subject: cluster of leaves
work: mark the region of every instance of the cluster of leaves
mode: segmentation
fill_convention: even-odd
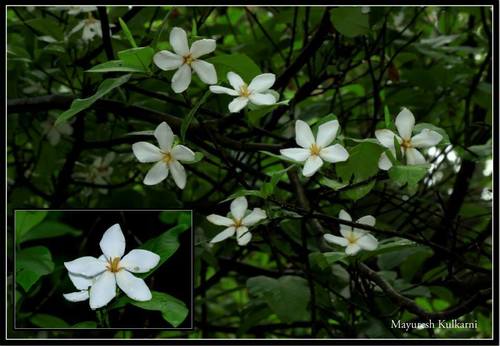
[[[425,313],[444,312],[463,303],[463,298],[491,287],[491,203],[487,195],[491,188],[491,173],[483,174],[491,155],[491,12],[485,7],[448,7],[234,8],[110,7],[97,12],[102,23],[114,23],[109,34],[85,43],[69,31],[81,20],[64,12],[44,7],[33,10],[12,7],[8,12],[9,209],[20,207],[193,208],[195,212],[195,332],[159,332],[155,337],[432,337],[489,337],[491,333],[491,304],[481,299],[457,317],[478,321],[478,330],[391,330],[391,318],[409,322],[417,316],[362,274],[359,262],[375,269],[378,276]],[[277,74],[276,89],[288,104],[251,109],[238,114],[227,114],[228,97],[206,95],[207,86],[195,78],[184,95],[173,94],[170,87],[171,72],[161,72],[151,62],[154,52],[169,48],[168,32],[174,26],[185,28],[192,40],[205,37],[217,38],[217,51],[207,61],[215,65],[220,83],[226,83],[226,72],[234,71],[247,81],[264,71]],[[141,183],[144,173],[132,156],[131,145],[139,138],[150,138],[150,131],[164,120],[192,147],[203,154],[203,159],[188,168],[187,188],[179,190],[169,181],[150,188]],[[342,131],[338,138],[347,147],[351,157],[346,162],[327,166],[311,179],[302,179],[277,152],[292,143],[294,120],[301,119],[314,126],[338,118]],[[384,149],[373,139],[376,128],[394,129],[393,118],[403,106],[411,109],[421,127],[440,131],[446,140],[425,154],[429,167],[396,165],[387,173],[378,170],[377,161]],[[205,221],[206,215],[227,210],[223,202],[242,195],[249,196],[250,203],[265,209],[269,220],[253,230],[254,238],[244,249],[229,241],[213,247],[207,242],[221,230]],[[323,243],[316,224],[332,233],[338,232],[338,213],[343,208],[358,216],[373,214],[377,219],[375,234],[381,240],[378,250],[350,258]],[[75,179],[73,174],[112,150],[117,154],[107,185]],[[75,131],[53,148],[40,126],[44,120],[57,118],[58,124],[69,122]],[[49,255],[46,265],[40,274],[51,269]],[[91,194],[81,194],[82,186],[91,189]],[[20,234],[29,238],[29,230]]]

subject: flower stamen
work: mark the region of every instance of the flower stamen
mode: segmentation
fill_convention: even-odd
[[[318,156],[320,154],[321,148],[316,144],[312,144],[310,148],[310,152],[312,156]]]
[[[191,65],[194,60],[194,59],[191,54],[189,54],[183,57],[184,63],[184,64]]]
[[[239,89],[240,96],[246,97],[250,96],[251,93],[250,92],[247,85],[246,84],[242,84],[244,85],[240,86],[240,91]]]
[[[110,272],[115,273],[121,270],[120,266],[119,268],[120,257],[116,257],[109,261],[108,262],[107,268]]]
[[[411,139],[403,139],[401,145],[402,148],[407,149],[411,148],[412,146]]]
[[[168,152],[163,152],[163,156],[162,161],[166,163],[168,163],[172,161],[172,155]]]

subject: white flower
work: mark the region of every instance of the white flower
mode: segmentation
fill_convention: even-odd
[[[166,179],[170,170],[175,183],[182,190],[186,184],[186,171],[179,161],[186,162],[191,162],[195,160],[195,155],[193,151],[187,147],[182,145],[177,145],[173,146],[174,139],[174,135],[171,129],[166,122],[163,122],[155,129],[154,134],[159,144],[159,148],[154,145],[147,142],[138,142],[133,144],[132,148],[134,154],[139,161],[144,163],[157,162],[148,172],[143,181],[145,185],[155,185]]]
[[[89,299],[89,289],[97,280],[100,276],[98,275],[94,277],[90,278],[80,275],[75,274],[68,272],[70,279],[74,285],[79,291],[63,294],[64,298],[72,302],[77,302],[84,301]],[[102,255],[100,258],[101,259]]]
[[[435,131],[428,129],[424,129],[418,134],[412,137],[412,133],[415,125],[415,119],[413,115],[407,108],[403,108],[396,118],[395,123],[399,136],[390,130],[386,129],[376,130],[375,135],[378,141],[385,147],[390,149],[394,157],[396,157],[396,153],[394,145],[394,136],[400,145],[402,156],[406,158],[407,165],[411,165],[426,164],[424,156],[415,148],[424,148],[433,146],[439,143],[443,139],[442,135]],[[383,170],[388,170],[392,167],[392,163],[385,152],[381,154],[378,164],[379,168]]]
[[[70,135],[73,133],[73,129],[70,124],[66,122],[55,125],[55,119],[50,118],[41,123],[41,125],[43,132],[47,137],[51,145],[54,146],[58,144],[62,135]]]
[[[102,38],[102,33],[101,22],[93,17],[89,11],[89,17],[81,21],[73,28],[69,34],[70,35],[83,29],[82,38],[85,41],[90,41],[96,36]]]
[[[170,33],[170,43],[175,53],[165,50],[156,53],[153,58],[155,64],[162,70],[177,70],[171,80],[173,92],[180,93],[186,90],[191,83],[192,69],[205,84],[213,84],[217,83],[217,76],[215,67],[211,64],[198,58],[214,51],[216,47],[215,39],[203,39],[193,42],[190,49],[189,47],[186,33],[182,28],[174,27]]]
[[[277,101],[270,88],[275,83],[275,75],[271,73],[267,73],[259,75],[252,79],[252,80],[248,86],[239,75],[233,72],[228,72],[227,78],[233,89],[219,86],[210,86],[210,91],[217,94],[222,93],[237,97],[228,105],[229,111],[233,113],[238,112],[246,106],[249,102],[258,105],[271,105],[276,103]]]
[[[214,243],[222,241],[232,236],[236,233],[237,243],[241,246],[246,245],[251,240],[252,235],[247,228],[266,218],[267,216],[265,211],[259,208],[254,208],[249,214],[245,216],[248,207],[248,203],[245,197],[238,197],[232,201],[230,206],[231,214],[231,218],[213,214],[207,216],[207,220],[215,225],[226,226],[227,228],[215,236],[209,243]]]
[[[77,162],[77,164],[85,167],[84,171],[74,173],[73,177],[90,183],[102,185],[109,183],[110,176],[113,172],[113,168],[111,165],[111,163],[114,159],[116,155],[114,152],[108,152],[104,157],[100,156],[96,157],[91,165],[86,166],[86,165]],[[91,189],[85,188],[81,191],[85,195],[91,195]],[[99,192],[106,194],[108,190],[104,189],[99,189]]]
[[[309,177],[313,175],[320,169],[323,164],[323,160],[332,163],[344,161],[348,160],[349,154],[341,144],[330,145],[335,138],[340,125],[337,120],[329,121],[319,126],[316,139],[314,137],[310,127],[305,121],[297,120],[295,124],[296,143],[302,148],[292,148],[280,150],[280,153],[287,158],[300,162],[305,162],[302,172],[304,176]]]
[[[85,300],[85,291],[89,283],[85,278],[91,280],[88,293],[91,309],[96,309],[106,305],[116,296],[116,285],[131,299],[139,301],[149,301],[152,297],[151,292],[143,280],[133,275],[132,273],[145,273],[154,268],[160,262],[160,256],[150,251],[141,249],[134,249],[124,256],[125,248],[125,239],[119,224],[115,224],[105,232],[99,244],[104,255],[98,258],[87,256],[81,257],[69,262],[63,262],[69,272],[73,282],[80,291],[68,294],[65,298],[74,301]]]
[[[346,247],[345,252],[348,255],[354,255],[361,250],[365,250],[372,251],[376,249],[378,245],[378,242],[376,238],[368,232],[364,230],[341,224],[340,227],[340,232],[342,237],[335,236],[331,234],[324,234],[324,239],[328,242],[336,244],[341,246]],[[376,221],[374,217],[369,215],[359,218],[356,223],[365,225],[374,226]],[[345,210],[341,210],[339,214],[340,219],[348,221],[352,221],[351,217]]]

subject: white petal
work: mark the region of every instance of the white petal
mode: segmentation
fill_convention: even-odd
[[[251,226],[266,218],[267,216],[265,211],[259,208],[254,208],[253,211],[242,219],[242,224],[245,226]]]
[[[134,300],[139,301],[148,301],[152,299],[152,295],[148,287],[145,283],[144,280],[137,277],[125,270],[121,270],[115,274],[117,283],[121,290],[124,291],[127,296]]]
[[[306,161],[302,172],[305,177],[309,177],[313,175],[320,169],[323,164],[323,160],[318,156],[310,156]]]
[[[142,249],[135,249],[131,251],[120,260],[119,265],[124,268],[131,272],[136,273],[144,273],[149,271],[159,264],[160,256],[150,251]]]
[[[365,250],[372,251],[376,249],[378,245],[378,242],[376,238],[372,235],[368,233],[365,233],[364,235],[357,240],[357,245],[358,243],[359,247]]]
[[[235,231],[235,227],[229,227],[224,230],[216,235],[210,242],[211,243],[216,243],[224,240],[234,235]]]
[[[226,217],[214,214],[210,214],[212,215],[207,216],[207,220],[212,223],[216,225],[224,226],[228,227],[234,224],[234,220],[231,219]]]
[[[410,139],[411,137],[415,122],[415,119],[413,115],[407,108],[403,108],[396,118],[395,123],[396,126],[398,130],[400,136],[404,139]]]
[[[375,135],[380,144],[387,148],[394,148],[394,137],[395,135],[400,143],[401,143],[401,139],[397,136],[391,131],[387,129],[380,129],[382,130],[377,130],[375,131]]]
[[[81,291],[64,294],[63,295],[66,300],[73,302],[77,302],[84,301],[88,299],[89,299],[89,294],[88,290],[81,290]]]
[[[89,256],[84,256],[69,262],[63,262],[67,270],[72,273],[89,277],[92,277],[106,270],[106,267],[104,263],[100,261],[96,258]]]
[[[192,43],[191,47],[190,52],[193,58],[197,58],[204,55],[211,53],[215,50],[216,46],[216,41],[213,39],[202,39],[196,41]]]
[[[324,160],[332,163],[345,161],[349,158],[349,154],[345,148],[342,145],[338,144],[334,144],[336,145],[326,147],[326,148],[321,149],[319,156]]]
[[[355,244],[350,244],[346,247],[345,252],[348,255],[354,255],[360,251],[361,247],[359,245]]]
[[[80,275],[70,272],[68,272],[69,276],[70,279],[75,287],[79,290],[86,290],[92,284],[92,280],[91,278]]]
[[[339,212],[339,217],[341,220],[352,221],[352,219],[350,215],[343,209]],[[344,236],[344,233],[341,232],[345,231],[352,231],[352,227],[348,225],[340,224],[340,230],[342,235]]]
[[[147,142],[137,142],[132,145],[133,152],[136,158],[141,162],[145,163],[152,162],[156,162],[161,160],[163,156],[159,148],[154,145]]]
[[[323,148],[329,145],[336,137],[339,127],[339,123],[337,120],[333,120],[325,123],[319,126],[317,136],[316,143],[319,147]]]
[[[406,150],[406,157],[407,163],[408,165],[412,165],[425,164],[426,162],[425,158],[424,157],[417,149],[413,148],[410,148]]]
[[[371,215],[367,215],[362,217],[357,220],[356,219],[356,223],[362,224],[365,225],[371,226],[373,227],[375,225],[376,221],[375,217],[374,217]]]
[[[348,245],[348,240],[342,237],[335,236],[331,234],[324,234],[324,238],[327,242],[339,245],[344,247]]]
[[[346,225],[341,225],[340,234],[341,232],[342,237],[346,238],[344,239],[349,239],[353,237],[353,232],[351,227]],[[343,226],[345,227],[342,227]]]
[[[427,129],[423,129],[420,133],[411,138],[411,145],[417,148],[423,148],[437,145],[442,139],[442,135],[437,132],[433,130]]]
[[[296,143],[301,147],[308,149],[314,144],[315,144],[315,139],[311,130],[310,126],[305,122],[301,120],[297,120],[295,124],[295,135]]]
[[[253,78],[248,87],[249,91],[253,92],[257,92],[257,93],[265,91],[272,87],[274,83],[276,78],[274,74],[270,73],[264,73]]]
[[[238,97],[229,103],[228,108],[231,113],[236,113],[246,106],[249,100],[247,97]]]
[[[238,245],[243,246],[247,245],[250,240],[251,240],[252,236],[251,232],[249,232],[248,228],[243,226],[239,227],[238,227],[236,231],[237,235],[236,236]]]
[[[169,40],[172,47],[175,52],[179,55],[184,56],[188,54],[189,50],[186,32],[182,29],[178,27],[175,27],[171,30]]]
[[[115,275],[109,271],[105,271],[96,281],[90,288],[90,300],[89,302],[91,309],[95,310],[106,305],[115,297],[116,293],[116,282]]]
[[[108,260],[112,260],[117,257],[120,258],[123,256],[125,249],[126,242],[123,233],[119,224],[114,224],[104,233],[99,244],[102,251]]]
[[[239,93],[235,90],[228,88],[220,86],[213,85],[209,87],[211,92],[215,93],[216,94],[227,94],[233,96],[239,96]]]
[[[392,167],[392,163],[385,152],[383,152],[380,157],[378,163],[378,165],[379,169],[384,170],[388,170]]]
[[[184,64],[176,71],[172,78],[171,83],[172,88],[175,93],[181,93],[187,89],[190,84],[191,80],[191,69],[189,65]]]
[[[154,135],[158,142],[161,149],[162,150],[167,152],[171,150],[173,141],[174,141],[174,135],[172,130],[169,125],[165,122],[163,122],[157,126],[154,132]]]
[[[175,183],[180,189],[184,189],[184,188],[186,184],[186,173],[184,168],[180,163],[180,162],[176,160],[173,160],[169,162],[168,166],[170,170]]]
[[[184,60],[182,56],[178,55],[166,50],[164,50],[157,53],[153,56],[153,61],[157,67],[163,70],[173,70],[179,68],[183,64]]]
[[[302,162],[308,159],[311,155],[310,151],[309,149],[299,148],[291,148],[287,149],[284,149],[280,150],[280,154],[290,159],[300,162]]]
[[[202,81],[207,84],[213,84],[217,83],[217,76],[216,71],[214,65],[205,61],[200,60],[196,60],[192,62],[191,66]]]
[[[258,105],[271,105],[276,103],[276,99],[275,99],[274,95],[266,93],[251,93],[249,97],[249,99],[253,104]]]
[[[232,217],[236,220],[241,220],[245,215],[245,213],[248,207],[248,203],[246,198],[243,196],[244,197],[239,197],[235,199],[231,202],[230,208]]]
[[[166,163],[162,161],[159,161],[154,165],[150,168],[143,181],[144,185],[154,185],[158,184],[168,177],[168,173],[169,171]]]
[[[227,77],[228,80],[231,86],[237,91],[239,91],[242,86],[246,84],[245,83],[239,75],[233,72],[228,72]]]
[[[177,145],[172,149],[171,154],[175,160],[183,161],[187,162],[191,162],[195,160],[195,154],[192,150],[187,147],[183,145]]]

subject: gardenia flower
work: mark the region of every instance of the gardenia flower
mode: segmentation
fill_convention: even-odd
[[[248,203],[245,197],[238,197],[232,201],[230,207],[231,213],[231,217],[226,217],[214,214],[207,216],[207,220],[215,225],[226,226],[227,228],[215,236],[209,243],[214,243],[222,241],[232,236],[236,233],[236,237],[238,245],[243,246],[247,244],[251,239],[252,235],[249,231],[248,227],[252,226],[267,217],[266,212],[259,208],[254,208],[249,214],[245,216],[248,208]]]
[[[64,298],[72,302],[77,302],[84,301],[89,299],[89,289],[96,281],[100,276],[96,276],[92,278],[90,278],[80,275],[75,274],[68,272],[70,279],[74,285],[79,291],[63,294]],[[102,255],[100,258],[101,259]]]
[[[58,144],[60,140],[62,135],[70,135],[73,133],[73,129],[71,125],[66,122],[55,125],[55,119],[50,118],[41,123],[41,125],[43,132],[47,137],[51,145],[54,146]]]
[[[77,163],[77,164],[85,167],[85,171],[79,172],[75,172],[72,177],[83,180],[83,181],[95,184],[104,185],[108,183],[113,170],[111,163],[114,159],[116,155],[114,152],[108,152],[104,157],[100,156],[96,157],[91,165],[85,165],[81,163]],[[86,187],[82,191],[83,194],[87,196],[91,194],[92,190]],[[104,189],[99,189],[99,192],[106,194],[108,190]]]
[[[348,255],[354,255],[361,250],[366,250],[371,251],[376,249],[378,245],[377,239],[367,231],[349,226],[340,224],[340,232],[342,237],[335,236],[331,234],[324,234],[324,239],[328,242],[346,247],[345,252]],[[369,215],[359,218],[356,223],[372,226],[374,226],[376,221],[374,217]],[[345,210],[341,210],[339,214],[340,219],[348,221],[352,221],[351,217]]]
[[[340,125],[337,120],[329,121],[319,126],[316,139],[314,137],[310,127],[307,123],[301,120],[296,120],[295,127],[296,142],[301,148],[280,149],[280,153],[287,158],[300,162],[305,162],[302,172],[304,176],[309,177],[313,175],[320,169],[323,164],[323,160],[332,163],[344,161],[348,160],[349,154],[341,144],[330,145],[335,138]]]
[[[83,20],[78,24],[71,30],[70,35],[83,29],[82,38],[85,41],[90,41],[96,36],[102,38],[102,33],[101,22],[93,17],[90,12],[88,12],[89,16],[88,18]]]
[[[190,49],[189,47],[186,33],[182,28],[174,27],[170,33],[170,43],[175,53],[165,50],[156,53],[153,58],[155,64],[162,70],[177,70],[173,76],[171,82],[172,88],[176,93],[180,93],[186,90],[191,82],[192,70],[194,70],[201,80],[207,84],[213,84],[217,83],[217,75],[214,65],[197,58],[210,53],[214,51],[216,47],[215,39],[203,39],[193,42]]]
[[[137,301],[149,301],[152,297],[151,292],[143,280],[133,275],[132,273],[144,273],[154,268],[160,262],[160,256],[150,251],[141,249],[134,249],[124,256],[125,248],[125,239],[119,224],[115,224],[108,229],[104,234],[99,244],[104,256],[97,258],[89,256],[81,257],[69,262],[64,262],[65,266],[71,275],[77,275],[72,280],[75,285],[81,291],[68,295],[67,299],[82,299],[86,296],[84,291],[88,281],[80,280],[80,277],[91,279],[95,279],[91,284],[89,292],[90,305],[91,309],[96,309],[106,305],[116,296],[116,284],[130,298]]]
[[[233,89],[219,86],[210,86],[210,91],[217,94],[227,94],[231,96],[235,96],[236,98],[228,104],[229,111],[233,113],[238,112],[248,104],[248,102],[258,105],[271,105],[276,103],[277,101],[274,95],[270,91],[271,86],[275,83],[275,75],[271,73],[267,73],[259,75],[252,79],[252,80],[248,86],[239,75],[233,72],[228,72],[227,78]]]
[[[442,135],[435,131],[428,129],[424,129],[418,134],[412,137],[412,133],[415,125],[415,119],[413,115],[407,108],[403,108],[396,118],[395,123],[399,136],[390,130],[386,129],[376,130],[375,135],[379,142],[385,147],[390,149],[394,157],[396,157],[396,153],[394,145],[394,136],[400,145],[402,155],[406,160],[407,165],[417,165],[426,163],[424,156],[416,148],[424,148],[433,146],[439,143],[443,139]],[[379,168],[383,170],[388,170],[392,167],[392,163],[385,152],[381,154],[378,164]]]
[[[132,148],[134,154],[139,161],[144,163],[157,162],[148,172],[143,181],[145,185],[155,185],[166,179],[170,170],[175,183],[181,190],[186,186],[186,171],[179,161],[187,162],[191,162],[195,160],[195,155],[193,151],[187,147],[182,145],[177,145],[173,146],[174,139],[174,135],[171,129],[166,122],[163,122],[155,129],[154,134],[159,144],[159,148],[154,145],[147,142],[138,142],[133,144]]]

